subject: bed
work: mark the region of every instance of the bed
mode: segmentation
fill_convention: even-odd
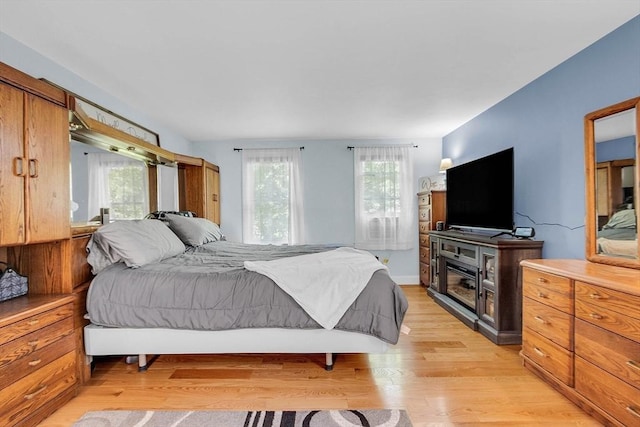
[[[331,370],[336,353],[381,353],[397,342],[408,305],[402,290],[390,278],[387,268],[369,253],[351,248],[322,245],[279,246],[269,245],[248,245],[226,241],[217,225],[201,218],[190,218],[168,214],[163,221],[152,219],[112,223],[97,230],[87,246],[87,259],[95,275],[89,288],[87,300],[87,316],[91,323],[84,328],[86,354],[90,356],[123,355],[138,355],[139,370],[147,369],[147,355],[171,354],[262,353],[324,353],[326,369]]]
[[[615,212],[598,233],[597,237],[598,253],[619,256],[624,256],[634,258],[637,256],[638,246],[636,224],[636,214],[634,209],[626,209]]]

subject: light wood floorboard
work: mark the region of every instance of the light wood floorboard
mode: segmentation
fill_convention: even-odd
[[[100,359],[90,381],[80,389],[78,396],[42,423],[42,427],[69,426],[87,411],[115,409],[192,409],[249,410],[405,408],[415,426],[543,426],[596,426],[600,425],[565,398],[524,368],[518,354],[521,346],[496,346],[477,332],[469,329],[432,301],[421,286],[402,286],[411,304],[404,324],[411,328],[409,335],[402,335],[398,344],[382,355],[339,355],[332,373],[323,369],[324,355],[216,355],[160,356],[146,373],[138,373],[135,366],[126,365],[121,358]]]

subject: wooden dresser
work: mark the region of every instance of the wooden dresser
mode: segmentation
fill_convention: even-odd
[[[625,426],[640,425],[640,270],[597,264],[581,260],[550,260],[522,260],[523,274],[523,337],[522,354],[524,365],[597,419],[608,425]]]
[[[446,214],[446,191],[442,190],[432,190],[418,193],[419,227],[419,257],[420,283],[428,288],[431,282],[430,273],[430,252],[429,231],[436,229],[436,222],[441,221],[445,222]]]
[[[73,309],[74,298],[70,296],[26,296],[0,303],[0,403],[0,422],[4,425],[34,426],[74,396],[77,389],[76,363]]]

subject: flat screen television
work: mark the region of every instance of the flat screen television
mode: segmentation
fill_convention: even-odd
[[[514,197],[514,184],[513,147],[451,168],[446,171],[446,185],[447,189],[446,206],[446,222],[448,228],[469,229],[481,229],[503,231],[512,231],[514,224],[513,215]]]

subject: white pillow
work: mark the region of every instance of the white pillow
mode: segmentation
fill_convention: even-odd
[[[122,261],[129,267],[135,268],[181,254],[187,249],[179,238],[161,221],[153,219],[140,220],[118,221],[100,227],[93,235],[87,247],[89,254],[87,259],[95,274],[103,268],[111,264]]]
[[[192,246],[199,246],[207,243],[225,239],[218,225],[205,218],[189,217],[167,213],[164,218],[173,232],[177,235],[184,244]]]

